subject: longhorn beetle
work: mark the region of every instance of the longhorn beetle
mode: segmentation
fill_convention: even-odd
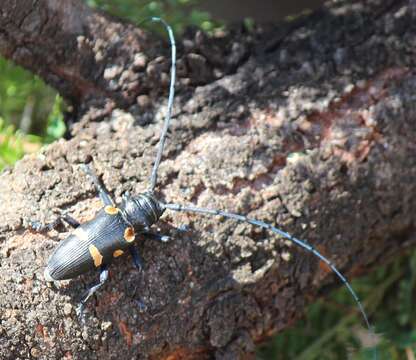
[[[78,315],[82,314],[83,307],[87,300],[108,280],[108,267],[113,258],[118,257],[128,250],[131,254],[135,265],[140,271],[142,267],[142,261],[133,244],[137,235],[146,236],[166,241],[168,237],[151,233],[150,227],[157,222],[165,210],[197,213],[205,215],[219,216],[241,222],[245,222],[270,231],[311,253],[326,264],[336,275],[347,288],[355,301],[369,331],[374,336],[373,330],[363,306],[359,298],[346,278],[329,259],[324,256],[311,245],[290,235],[286,232],[265,222],[241,215],[220,210],[195,207],[169,203],[163,203],[155,197],[154,192],[157,181],[157,173],[163,151],[171,116],[175,89],[174,88],[176,73],[176,45],[171,27],[162,18],[152,17],[150,21],[161,22],[167,30],[171,45],[171,76],[167,110],[155,160],[150,179],[150,184],[147,191],[136,196],[124,193],[121,204],[116,205],[107,191],[89,166],[84,165],[83,169],[93,181],[99,196],[104,206],[92,220],[81,225],[74,219],[65,214],[50,224],[42,224],[38,222],[31,222],[30,227],[36,231],[50,230],[63,220],[76,229],[71,234],[59,244],[50,257],[44,272],[44,278],[48,281],[70,279],[91,270],[99,268],[100,272],[100,282],[87,290],[77,309]],[[374,346],[374,359],[377,359],[377,348]]]

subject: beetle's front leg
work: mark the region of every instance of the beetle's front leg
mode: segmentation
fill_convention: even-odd
[[[98,194],[101,200],[105,206],[115,206],[115,204],[111,197],[111,196],[104,186],[100,181],[89,164],[82,164],[81,167],[84,172],[91,178],[98,192]]]
[[[104,284],[108,278],[108,268],[106,265],[102,265],[100,269],[100,278],[99,283],[93,286],[85,292],[84,298],[81,301],[79,305],[76,310],[77,315],[82,321],[82,316],[84,308],[86,303],[89,299],[100,287],[104,285]]]

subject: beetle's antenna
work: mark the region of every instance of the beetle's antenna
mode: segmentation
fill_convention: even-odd
[[[150,185],[148,189],[149,192],[153,192],[156,185],[157,179],[157,173],[158,169],[161,159],[168,130],[170,122],[173,104],[175,90],[174,87],[176,75],[176,46],[174,37],[172,29],[168,23],[164,20],[158,17],[151,17],[150,20],[156,22],[161,22],[165,27],[168,33],[170,41],[171,47],[171,69],[170,74],[171,74],[169,94],[167,110],[163,127],[158,146],[158,150],[152,171],[150,179]]]
[[[346,287],[354,299],[361,313],[367,328],[374,338],[375,336],[374,331],[369,321],[366,313],[360,299],[346,278],[335,266],[331,261],[320,253],[311,245],[304,241],[297,239],[286,232],[267,223],[241,215],[218,210],[189,206],[185,206],[178,204],[163,204],[160,206],[174,211],[178,211],[198,213],[206,215],[220,216],[238,221],[245,222],[271,231],[276,234],[281,236],[311,253],[328,265]],[[377,347],[374,345],[374,359],[377,360]]]

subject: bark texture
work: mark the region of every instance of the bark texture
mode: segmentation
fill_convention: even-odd
[[[138,245],[146,262],[145,272],[137,273],[127,256],[112,264],[109,283],[87,307],[86,325],[78,323],[74,310],[84,288],[97,281],[97,274],[87,274],[73,280],[49,285],[43,281],[43,269],[49,253],[68,233],[33,234],[26,229],[27,219],[52,221],[62,209],[81,221],[91,218],[100,206],[92,186],[78,165],[93,159],[94,168],[117,199],[127,190],[135,194],[146,188],[165,109],[165,96],[159,97],[167,86],[168,50],[141,31],[85,8],[79,1],[39,2],[11,1],[0,4],[0,52],[36,72],[76,103],[79,121],[72,129],[73,138],[56,142],[34,156],[28,156],[0,176],[0,359],[87,359],[239,359],[252,357],[254,344],[295,322],[305,305],[339,281],[312,256],[259,229],[220,219],[182,213],[165,213],[158,227],[173,238],[167,245],[145,240]],[[311,242],[349,276],[360,274],[416,243],[416,140],[416,20],[408,1],[382,1],[339,2],[295,23],[252,33],[234,31],[211,39],[191,30],[180,43],[180,77],[171,134],[160,170],[158,193],[163,200],[229,210],[267,221]],[[141,90],[124,92],[122,74],[126,71],[138,76]],[[93,45],[98,37],[103,58],[97,59]],[[118,68],[113,79],[106,81],[106,69]],[[147,60],[135,66],[137,50],[144,54]],[[23,5],[33,10],[18,21]],[[48,21],[36,27],[40,14],[47,14]],[[139,298],[147,306],[141,312],[135,301]],[[55,20],[55,31],[42,32]],[[160,62],[164,71],[148,70]],[[187,231],[176,230],[179,225],[188,225]]]

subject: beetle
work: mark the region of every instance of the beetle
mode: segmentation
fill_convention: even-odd
[[[67,223],[75,229],[68,237],[59,244],[50,256],[44,271],[44,279],[49,282],[70,279],[97,268],[100,270],[100,282],[89,289],[77,308],[77,314],[82,315],[84,305],[88,300],[108,279],[108,267],[112,260],[129,251],[138,270],[143,269],[143,262],[133,243],[138,235],[149,237],[165,242],[169,237],[150,232],[150,227],[159,220],[165,209],[155,197],[153,193],[157,180],[157,172],[161,159],[172,111],[174,95],[174,87],[176,75],[176,46],[172,29],[163,19],[152,16],[151,21],[160,22],[164,25],[168,33],[171,45],[171,77],[167,111],[164,128],[159,143],[159,147],[151,176],[149,190],[136,196],[125,193],[121,204],[116,205],[111,196],[99,180],[90,166],[83,163],[82,168],[92,180],[97,190],[104,207],[98,212],[92,220],[82,224],[67,214],[57,218],[53,223],[43,224],[37,221],[29,221],[29,227],[36,232],[44,232],[54,229],[63,221]]]
[[[219,216],[236,221],[249,223],[267,230],[291,242],[310,253],[326,264],[336,275],[347,288],[356,303],[359,310],[370,333],[374,335],[373,330],[363,306],[358,296],[347,279],[328,258],[323,255],[311,245],[270,224],[238,214],[215,209],[210,209],[184,205],[163,203],[156,198],[154,191],[157,181],[157,172],[160,163],[172,113],[176,72],[176,45],[171,27],[162,18],[152,17],[152,21],[162,22],[168,33],[171,45],[171,73],[170,86],[167,110],[155,160],[149,182],[149,188],[144,192],[133,197],[128,193],[124,194],[120,205],[115,204],[110,195],[89,165],[82,165],[83,169],[93,181],[104,206],[91,221],[81,224],[67,214],[51,223],[45,225],[35,221],[30,224],[31,228],[36,231],[43,231],[52,229],[63,220],[76,229],[70,235],[61,242],[53,252],[48,261],[44,273],[45,280],[50,281],[70,279],[94,269],[100,269],[100,282],[88,289],[77,309],[78,315],[82,314],[83,307],[88,300],[108,279],[108,267],[114,258],[121,256],[124,252],[129,251],[133,258],[134,263],[139,270],[143,268],[143,261],[133,245],[136,236],[152,237],[165,242],[170,238],[151,232],[150,227],[155,224],[166,210],[196,213],[203,215]],[[373,358],[377,359],[377,350],[375,346]]]

